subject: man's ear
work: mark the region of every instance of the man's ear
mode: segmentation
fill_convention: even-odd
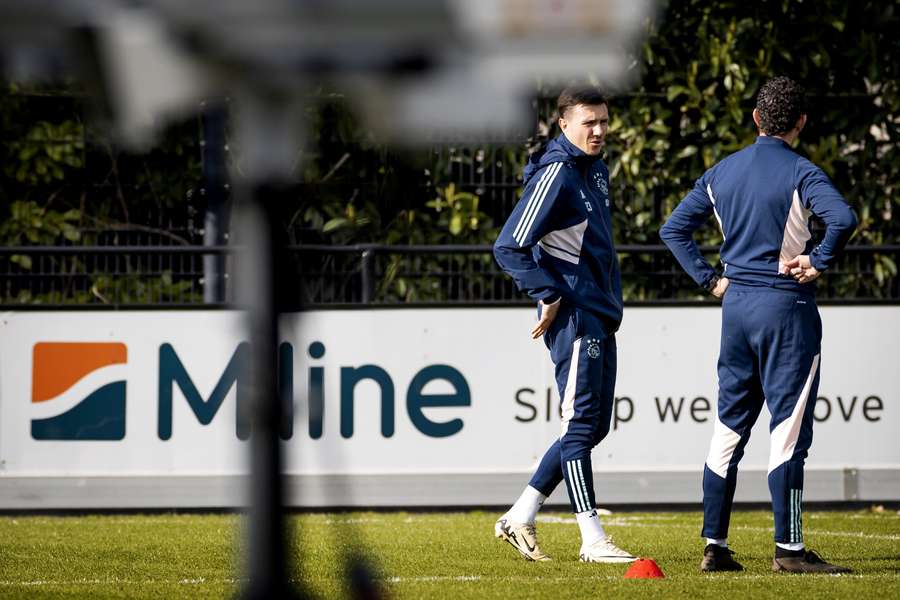
[[[760,129],[760,117],[758,109],[754,108],[752,112],[752,117],[758,129],[759,127]]]
[[[560,117],[558,121],[559,126],[562,131],[565,131],[567,126],[567,122],[565,118],[561,117]]]
[[[807,122],[807,115],[802,113],[795,126],[797,130],[798,134],[802,131],[805,126]]]

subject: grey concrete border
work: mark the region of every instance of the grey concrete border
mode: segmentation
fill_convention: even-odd
[[[241,476],[27,477],[0,476],[0,510],[183,509],[217,509],[241,507],[245,504],[246,478]],[[529,475],[524,473],[482,474],[298,475],[288,476],[286,489],[289,506],[309,508],[352,507],[360,508],[502,506],[511,503],[526,485]],[[598,472],[594,477],[598,503],[640,505],[701,503],[701,475],[699,471]],[[900,501],[900,468],[806,470],[804,500],[816,502],[869,501]],[[769,498],[765,471],[740,471],[736,498],[737,502],[767,502]],[[548,504],[567,505],[565,491],[562,486],[549,499]]]

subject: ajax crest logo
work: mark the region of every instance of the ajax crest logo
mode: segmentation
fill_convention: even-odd
[[[125,433],[126,384],[121,366],[127,363],[127,348],[124,343],[92,342],[38,342],[33,347],[31,426],[31,436],[37,440],[123,440]]]
[[[606,180],[599,172],[594,172],[594,179],[597,186],[600,190],[603,195],[608,195],[608,184]]]

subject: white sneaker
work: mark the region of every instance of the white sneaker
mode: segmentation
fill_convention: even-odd
[[[507,542],[511,545],[528,561],[548,561],[552,559],[539,548],[537,540],[535,525],[531,524],[514,523],[509,521],[505,518],[501,517],[495,524],[494,531],[496,537]]]
[[[615,545],[609,536],[590,545],[582,545],[580,552],[580,561],[584,562],[607,563],[625,563],[635,561],[637,557],[621,549]]]

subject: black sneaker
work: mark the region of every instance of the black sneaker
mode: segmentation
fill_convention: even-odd
[[[773,560],[773,571],[777,572],[794,573],[822,573],[831,574],[852,573],[851,569],[826,562],[813,551],[805,551],[802,556],[775,558]]]
[[[734,552],[726,547],[715,544],[709,544],[705,547],[703,558],[700,565],[700,572],[733,571],[743,571],[743,566],[732,558]]]

